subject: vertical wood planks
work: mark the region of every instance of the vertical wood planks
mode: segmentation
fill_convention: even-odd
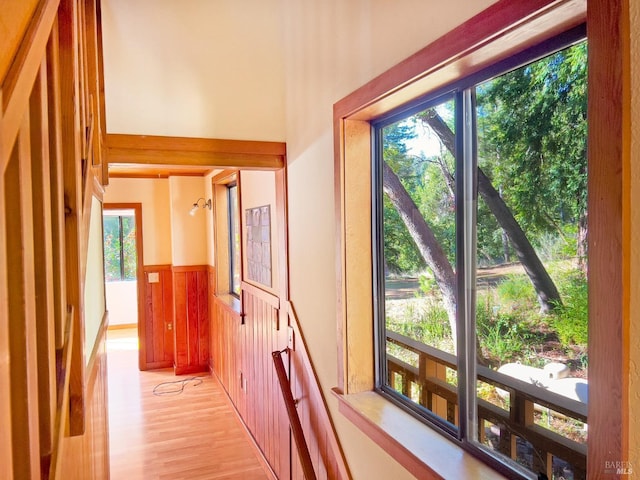
[[[174,368],[177,375],[208,370],[209,347],[208,290],[208,278],[206,266],[173,267],[175,316],[174,325],[175,342],[174,359]]]
[[[141,343],[139,365],[141,370],[173,367],[173,350],[174,346],[173,325],[173,276],[170,265],[143,266],[144,288],[144,312],[142,318],[139,318]],[[149,282],[149,274],[157,275],[159,281]]]

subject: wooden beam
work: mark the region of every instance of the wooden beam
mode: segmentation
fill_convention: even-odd
[[[155,165],[191,165],[208,166],[214,168],[262,169],[275,170],[283,168],[286,151],[286,144],[279,142],[271,142],[236,140],[134,135],[114,134],[108,134],[106,140],[106,148],[108,163]]]

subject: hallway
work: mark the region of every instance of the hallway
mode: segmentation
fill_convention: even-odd
[[[222,388],[215,378],[207,376],[185,383],[183,392],[154,395],[154,388],[161,383],[192,378],[188,376],[176,377],[170,369],[142,372],[138,370],[136,329],[110,330],[107,335],[107,350],[109,397],[109,435],[111,480],[180,480],[234,479],[259,480],[268,478],[245,431],[231,408]],[[157,393],[181,388],[181,383],[156,388]]]

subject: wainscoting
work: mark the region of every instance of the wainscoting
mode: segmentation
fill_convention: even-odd
[[[288,418],[273,365],[272,352],[286,350],[288,343],[289,333],[293,331],[295,350],[282,355],[289,374],[291,388],[295,399],[316,474],[318,479],[348,479],[350,476],[331,423],[299,330],[289,302],[281,302],[279,298],[249,284],[243,283],[242,290],[243,313],[239,311],[240,301],[232,305],[229,298],[211,295],[211,366],[276,477],[282,479],[304,479],[294,442],[291,437]],[[280,320],[280,312],[283,308],[290,312],[290,327]]]
[[[144,306],[143,310],[144,316],[139,321],[140,333],[139,368],[143,370],[172,367],[174,354],[173,317],[174,308],[173,287],[173,277],[171,265],[151,265],[144,267]]]
[[[64,474],[60,477],[66,480],[83,480],[87,479],[110,480],[108,439],[107,388],[106,340],[107,324],[105,316],[97,337],[94,349],[87,365],[86,374],[85,432],[81,435],[68,437],[64,437],[62,443],[61,470]]]
[[[205,371],[209,370],[209,331],[208,280],[207,265],[203,266],[195,266],[173,267],[174,295],[174,332],[175,344],[174,367],[176,375]]]

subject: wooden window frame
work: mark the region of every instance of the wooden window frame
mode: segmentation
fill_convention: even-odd
[[[589,437],[598,441],[588,442],[588,478],[595,478],[603,473],[608,462],[627,461],[629,457],[628,340],[629,267],[630,235],[626,219],[629,209],[628,185],[624,184],[623,171],[630,161],[630,133],[622,121],[629,116],[630,97],[629,84],[624,75],[630,69],[628,5],[622,0],[501,0],[334,104],[334,152],[337,246],[338,385],[334,390],[339,398],[341,411],[383,448],[414,474],[449,478],[469,478],[469,469],[493,479],[491,471],[471,459],[455,445],[431,436],[435,432],[399,411],[375,392],[374,337],[372,285],[371,208],[371,122],[391,110],[587,22],[589,92],[598,92],[588,95],[589,134],[589,250],[590,254],[589,307],[590,354]],[[433,442],[427,452],[416,436],[402,434],[408,429],[418,429]]]
[[[213,177],[211,181],[213,197],[212,203],[214,227],[214,241],[216,282],[215,291],[217,297],[232,307],[236,312],[241,313],[241,301],[242,295],[237,295],[232,292],[231,265],[230,227],[229,216],[231,210],[229,204],[229,186],[233,185],[237,186],[238,204],[238,212],[241,212],[241,185],[239,171],[233,170],[226,170]],[[243,276],[242,269],[242,262],[240,262],[240,284],[242,285]],[[240,217],[238,226],[242,239],[242,227]],[[240,242],[239,251],[240,257],[242,260],[242,242]]]

